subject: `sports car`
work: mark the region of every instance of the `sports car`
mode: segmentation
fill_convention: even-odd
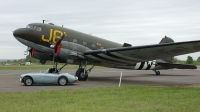
[[[33,84],[58,84],[62,86],[66,85],[68,83],[74,83],[78,81],[78,77],[71,75],[67,73],[61,73],[57,72],[53,73],[49,71],[51,70],[49,69],[44,73],[32,73],[22,74],[20,78],[20,82],[27,86],[31,86]]]

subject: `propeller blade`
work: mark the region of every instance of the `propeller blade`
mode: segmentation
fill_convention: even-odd
[[[60,44],[62,40],[63,40],[66,35],[64,33],[56,43],[54,47],[54,56],[56,53],[57,55],[59,51],[61,46]]]
[[[53,56],[53,69],[54,67],[57,71],[57,59],[56,58],[59,53],[61,48],[61,44],[60,44],[66,35],[64,33],[60,38],[55,44],[56,45],[52,46],[52,45],[49,47],[53,46],[51,47],[54,47]]]
[[[58,44],[59,45],[66,35],[64,33],[56,43],[55,48]]]
[[[24,51],[24,55],[29,55],[30,57],[33,56],[34,52],[34,49],[30,48],[32,47],[27,47],[27,49],[28,50]]]

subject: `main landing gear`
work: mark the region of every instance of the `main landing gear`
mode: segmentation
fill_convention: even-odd
[[[84,60],[80,61],[79,68],[78,70],[77,70],[75,75],[77,76],[79,81],[86,81],[88,77],[88,75],[91,71],[95,65],[94,64],[91,68],[87,70],[87,61]]]
[[[160,71],[158,71],[155,69],[152,70],[157,74],[155,75],[159,76],[160,75]]]
[[[63,68],[68,64],[66,63],[59,69],[57,68],[57,64],[58,64],[56,60],[56,63],[53,64],[53,68],[50,68],[48,72],[49,73],[59,73],[62,69]]]

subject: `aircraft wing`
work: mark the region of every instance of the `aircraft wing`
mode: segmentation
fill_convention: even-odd
[[[153,60],[166,58],[174,56],[186,54],[200,51],[200,40],[196,40],[198,41],[189,41],[183,42],[169,43],[157,44],[151,45],[135,46],[129,47],[113,48],[105,49],[93,50],[84,52],[84,55],[89,58],[97,61],[110,63],[117,64],[126,65],[130,65],[134,64],[138,62]]]

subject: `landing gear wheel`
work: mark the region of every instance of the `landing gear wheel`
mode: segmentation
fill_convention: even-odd
[[[58,80],[58,84],[62,86],[63,86],[67,84],[68,80],[66,77],[60,77]]]
[[[33,81],[31,77],[25,77],[24,81],[24,85],[29,86],[31,86],[33,83]]]
[[[156,71],[156,75],[159,76],[160,75],[160,71]]]
[[[87,74],[86,70],[84,75],[84,69],[82,68],[78,69],[76,72],[76,76],[77,76],[79,81],[86,81],[88,77],[88,72]]]

